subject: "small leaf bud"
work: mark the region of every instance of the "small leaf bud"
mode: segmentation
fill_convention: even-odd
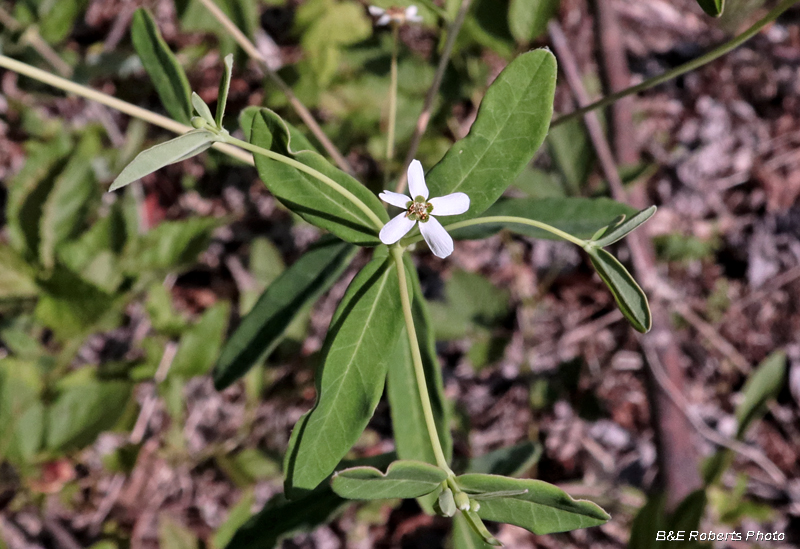
[[[469,498],[466,493],[460,491],[455,494],[455,502],[459,510],[465,511],[470,509],[470,502]]]
[[[196,129],[201,129],[207,126],[207,122],[201,117],[196,116],[191,118],[191,125]]]

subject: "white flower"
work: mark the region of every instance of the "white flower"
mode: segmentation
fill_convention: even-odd
[[[369,13],[374,17],[378,17],[376,24],[378,26],[385,26],[391,23],[401,25],[407,23],[419,23],[424,20],[418,13],[418,8],[414,4],[404,9],[401,7],[392,7],[385,9],[375,6],[368,6]]]
[[[386,223],[379,235],[381,241],[388,245],[394,244],[410,231],[419,220],[420,232],[436,257],[445,258],[453,252],[453,240],[434,215],[448,216],[461,214],[469,210],[470,198],[464,193],[459,192],[428,200],[429,193],[422,166],[418,160],[414,160],[408,167],[408,187],[413,199],[406,195],[384,190],[379,196],[383,201],[406,210]]]

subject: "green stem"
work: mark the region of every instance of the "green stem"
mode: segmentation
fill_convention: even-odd
[[[437,465],[451,476],[454,476],[445,457],[438,434],[427,387],[420,349],[415,329],[403,258],[403,248],[393,245],[390,250],[395,262],[398,273],[402,306],[409,343],[411,350],[416,382],[420,397],[421,403],[430,441],[436,458]]]
[[[291,158],[236,138],[229,135],[221,134],[220,138],[226,142],[246,150],[286,164],[315,178],[340,194],[350,201],[366,215],[378,230],[384,227],[384,222],[361,200],[334,180],[322,173],[306,165]]]
[[[0,67],[10,70],[51,86],[107,106],[130,116],[140,119],[178,134],[183,134],[193,129],[168,118],[139,107],[116,98],[31,66],[0,54]],[[253,162],[251,157],[239,149],[222,143],[216,143],[213,147],[252,166]]]
[[[661,75],[647,80],[637,85],[622,90],[558,118],[551,123],[551,128],[579,117],[593,110],[605,107],[629,95],[635,94],[653,87],[700,67],[722,56],[736,48],[757,34],[767,25],[774,21],[784,12],[800,0],[783,0],[765,16],[741,34],[702,56],[673,69]]]
[[[219,22],[248,55],[259,63],[273,83],[277,85],[297,114],[339,167],[349,174],[354,174],[353,169],[341,153],[326,135],[308,109],[294,94],[292,90],[269,65],[266,59],[250,40],[212,0],[198,0],[209,11],[214,19]]]
[[[472,226],[484,224],[512,223],[532,226],[553,234],[563,239],[583,248],[587,245],[587,241],[578,238],[548,224],[534,220],[511,216],[488,216],[457,222],[444,227],[450,231]],[[407,246],[423,239],[420,234],[405,238],[400,241],[401,246]]]
[[[392,55],[390,69],[389,111],[386,157],[387,162],[384,172],[384,182],[388,182],[391,164],[394,158],[397,105],[398,69],[397,64],[399,37],[399,25],[392,23]]]

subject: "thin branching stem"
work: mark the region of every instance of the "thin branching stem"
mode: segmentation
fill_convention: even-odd
[[[386,157],[386,165],[384,169],[384,183],[388,182],[389,175],[394,157],[397,107],[398,67],[399,31],[399,26],[393,22],[392,27],[392,53],[390,69],[389,111],[388,116],[387,142]]]
[[[526,225],[535,227],[555,235],[580,247],[585,248],[589,243],[585,241],[548,224],[534,220],[512,216],[486,216],[458,222],[444,226],[450,231],[478,225],[508,223]],[[422,240],[420,233],[400,240],[401,245],[407,246]]]
[[[610,95],[558,118],[551,123],[551,128],[582,116],[591,111],[605,107],[627,96],[635,94],[653,87],[696,69],[730,52],[757,34],[766,26],[774,21],[784,12],[800,0],[783,0],[762,18],[741,34],[704,55],[668,71],[658,76]]]
[[[472,0],[462,0],[459,10],[455,18],[448,28],[446,40],[433,81],[424,100],[423,108],[418,118],[410,143],[403,167],[399,176],[395,191],[399,193],[403,192],[407,179],[407,168],[414,159],[419,147],[422,136],[426,130],[432,114],[434,102],[438,94],[457,37],[466,17],[469,8]]]
[[[226,142],[251,152],[252,153],[261,155],[288,165],[313,177],[337,192],[347,199],[367,216],[374,225],[376,229],[380,230],[384,226],[384,222],[361,200],[333,179],[322,173],[300,162],[286,156],[225,134],[219,137]]]
[[[212,0],[199,0],[204,6],[226,30],[246,53],[261,66],[269,78],[281,91],[285,96],[294,110],[338,166],[347,173],[354,174],[353,170],[349,163],[342,154],[327,136],[317,122],[309,110],[295,95],[288,84],[271,68],[263,55],[249,39]]]
[[[54,87],[104,105],[128,115],[168,130],[177,134],[182,134],[195,129],[166,117],[103,93],[34,67],[0,54],[0,67],[7,69]],[[215,143],[213,147],[230,156],[250,165],[254,165],[252,157],[238,148],[222,143]]]

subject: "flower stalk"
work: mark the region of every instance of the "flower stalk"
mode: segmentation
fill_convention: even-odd
[[[433,449],[437,465],[451,477],[455,476],[449,465],[444,453],[438,434],[425,378],[424,370],[421,353],[414,324],[403,257],[404,249],[397,245],[392,245],[390,249],[398,273],[401,301],[408,339],[411,350],[412,359],[417,387],[419,392],[421,404],[430,442]]]
[[[392,24],[392,53],[390,69],[389,111],[388,116],[387,142],[386,157],[386,165],[384,171],[384,183],[388,182],[392,162],[394,158],[397,105],[398,71],[399,26],[396,24]]]

